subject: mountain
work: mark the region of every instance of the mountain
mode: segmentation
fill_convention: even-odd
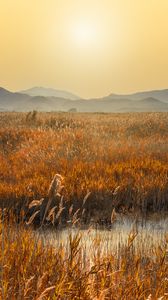
[[[147,98],[154,98],[161,101],[168,103],[168,89],[163,89],[165,90],[157,90],[141,92],[131,94],[123,95],[115,94],[111,94],[106,98],[115,99],[126,99],[128,98],[132,100],[141,100]]]
[[[21,91],[18,93],[25,94],[32,96],[37,96],[52,97],[63,98],[71,100],[77,100],[81,98],[71,93],[66,91],[58,90],[50,88],[36,87],[34,87],[29,89]]]
[[[39,95],[33,96],[26,94],[18,93],[11,92],[3,88],[0,88],[0,111],[24,111],[26,112],[34,110],[41,111],[67,111],[90,112],[164,112],[164,111],[168,112],[168,101],[162,101],[158,99],[153,97],[149,97],[143,98],[144,95],[148,95],[154,92],[147,92],[141,93],[142,98],[140,98],[139,94],[125,95],[116,95],[112,94],[106,97],[97,99],[88,99],[90,100],[80,99],[75,100],[64,98],[66,97],[43,96]],[[165,90],[163,93],[159,91],[160,96],[166,95]]]
[[[76,101],[75,109],[76,107],[77,111],[87,112],[161,112],[168,111],[168,103],[165,103],[158,100],[154,98],[147,98],[140,100],[134,101],[136,100],[127,99],[123,99],[117,98],[119,99],[113,99],[103,98],[101,99],[82,100]]]
[[[0,96],[5,96],[10,94],[12,93],[7,90],[1,87],[0,88]]]
[[[3,88],[0,88],[0,111],[6,111],[19,110],[19,107],[24,110],[24,103],[29,100],[29,96],[25,95],[22,95],[18,93],[14,93],[7,90]]]

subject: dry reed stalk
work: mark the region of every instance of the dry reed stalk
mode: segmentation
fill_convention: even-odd
[[[28,207],[29,209],[33,207],[40,206],[41,206],[44,200],[44,198],[43,198],[39,200],[34,200],[30,203]]]
[[[63,208],[60,208],[56,215],[55,219],[58,220],[62,213],[65,209],[65,207],[61,207]]]
[[[48,216],[46,218],[47,221],[51,221],[51,222],[54,226],[55,222],[55,211],[57,207],[58,206],[54,206],[49,212]]]
[[[120,188],[120,186],[119,186],[117,187],[116,187],[113,193],[114,196],[117,195]]]
[[[26,225],[32,225],[35,218],[39,213],[40,215],[40,210],[36,211],[29,219],[27,223],[26,221]]]
[[[127,250],[128,249],[130,249],[131,245],[132,247],[133,242],[137,236],[138,235],[138,231],[134,231],[134,229],[129,233],[128,238]]]
[[[82,215],[83,217],[86,211],[85,207],[82,211]]]
[[[33,281],[35,277],[35,276],[36,275],[32,276],[25,282],[24,294],[24,298],[28,297],[30,291],[31,292],[32,291],[32,287]]]
[[[59,205],[59,209],[56,215],[56,219],[58,220],[62,213],[65,209],[65,207],[63,207],[63,197],[62,195]]]
[[[73,204],[72,204],[69,209],[69,216],[71,216],[73,211]]]
[[[45,272],[42,276],[38,278],[37,285],[37,292],[38,294],[42,292],[42,289],[44,291],[45,286],[48,282],[48,272]]]
[[[92,192],[88,192],[84,198],[83,201],[83,207],[90,196],[92,194],[90,193]]]
[[[60,191],[63,187],[62,185],[63,177],[59,174],[55,174],[54,178],[53,178],[49,187],[48,193],[48,197],[51,198],[55,197],[56,194],[60,192]]]
[[[78,209],[74,214],[72,220],[72,224],[76,224],[79,220],[79,218],[77,218],[78,214],[80,211],[80,209]]]
[[[62,183],[63,177],[59,174],[55,174],[55,175],[51,183],[48,191],[48,195],[49,199],[45,209],[44,215],[42,221],[41,226],[43,226],[46,216],[50,207],[51,203],[53,199],[62,188]],[[62,201],[62,198],[61,199]]]
[[[117,214],[115,208],[113,208],[111,215],[111,224],[113,224],[117,219]]]
[[[45,300],[50,298],[48,297],[54,296],[54,292],[56,288],[55,284],[54,286],[49,287],[45,289],[37,299],[38,300]]]

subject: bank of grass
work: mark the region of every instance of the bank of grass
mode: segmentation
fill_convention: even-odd
[[[136,300],[158,299],[166,300],[168,297],[168,274],[167,247],[168,240],[163,241],[160,245],[147,247],[148,242],[147,239],[143,248],[148,248],[148,253],[142,252],[143,244],[141,249],[135,249],[134,244],[138,232],[132,231],[128,237],[128,241],[126,246],[120,246],[117,253],[106,254],[101,251],[100,242],[98,239],[94,241],[93,249],[88,253],[81,243],[81,232],[74,235],[69,234],[67,248],[60,245],[55,247],[43,242],[43,238],[37,238],[37,235],[29,228],[25,228],[23,224],[17,224],[12,216],[6,217],[5,212],[1,210],[0,224],[0,299],[6,300],[9,299],[34,299],[38,300],[53,299],[67,300],[80,299],[85,299],[90,300],[97,299]]]
[[[145,215],[147,212],[168,211],[167,197],[168,193],[168,113],[103,114],[35,113],[31,113],[0,113],[0,207],[13,207],[17,205],[17,210],[25,206],[35,199],[47,198],[48,187],[55,173],[61,174],[64,178],[64,188],[63,195],[65,204],[69,207],[73,204],[75,210],[81,208],[86,194],[90,193],[88,204],[88,215],[90,219],[96,216],[100,219],[110,220],[112,208],[120,212],[137,211]],[[113,192],[119,187],[116,196]]]

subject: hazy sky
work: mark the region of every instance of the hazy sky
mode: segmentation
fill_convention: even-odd
[[[38,86],[52,87],[71,91],[83,97],[98,97],[113,93],[126,93],[143,90],[168,88],[168,0],[0,0],[0,85],[13,91]]]

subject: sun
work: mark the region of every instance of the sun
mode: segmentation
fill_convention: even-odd
[[[92,46],[99,41],[99,32],[97,27],[95,23],[84,21],[79,21],[72,25],[71,30],[71,40],[79,47],[87,47]]]

